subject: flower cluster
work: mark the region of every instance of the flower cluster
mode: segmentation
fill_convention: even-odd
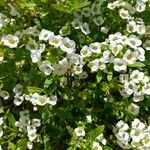
[[[37,128],[41,126],[41,120],[36,118],[32,119],[30,119],[29,112],[28,110],[25,110],[20,112],[20,116],[19,121],[16,121],[15,125],[18,127],[20,132],[26,132],[28,137],[29,141],[27,144],[28,149],[32,149],[33,145],[33,141],[36,139],[37,135]]]
[[[144,99],[144,95],[150,95],[150,81],[148,76],[144,75],[144,73],[139,71],[140,70],[134,70],[129,74],[131,75],[125,74],[121,74],[120,77],[120,81],[123,85],[123,90],[122,88],[121,94],[124,96],[128,96],[126,97],[133,95],[133,101],[136,102],[142,101]]]
[[[148,150],[150,147],[150,126],[147,125],[142,122],[137,118],[135,118],[132,122],[130,127],[128,124],[121,120],[116,124],[116,128],[114,129],[115,135],[117,138],[117,143],[124,149],[144,149]]]
[[[52,95],[49,97],[48,97],[45,95],[39,95],[38,93],[34,93],[29,95],[25,95],[24,94],[25,100],[30,101],[33,105],[37,106],[35,105],[41,106],[45,106],[43,105],[49,104],[53,106],[57,104],[57,96],[56,95]]]
[[[84,22],[84,18],[90,18],[90,19],[92,18],[93,23],[97,26],[101,26],[104,22],[104,18],[102,17],[100,9],[101,9],[101,3],[93,3],[91,7],[86,7],[82,9],[80,9],[74,12],[74,19],[71,23],[74,29],[81,29],[82,33],[86,35],[90,34],[91,33],[90,30],[89,24],[86,22]]]

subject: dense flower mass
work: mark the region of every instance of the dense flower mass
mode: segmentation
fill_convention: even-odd
[[[146,0],[94,0],[59,0],[55,1],[51,0],[43,0],[35,1],[19,0],[7,2],[6,0],[2,0],[0,4],[0,150],[10,149],[13,150],[24,150],[28,149],[45,150],[110,150],[132,149],[139,150],[150,150],[150,118],[149,114],[150,106],[150,21],[149,17],[150,7],[150,1]]]

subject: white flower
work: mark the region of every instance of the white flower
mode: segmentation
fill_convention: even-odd
[[[144,48],[149,51],[150,49],[150,40],[146,40],[144,44],[143,45]]]
[[[117,56],[119,53],[123,48],[124,47],[120,44],[110,44],[109,47],[112,52],[114,55],[115,56]]]
[[[12,16],[16,16],[20,17],[20,15],[16,8],[12,5],[10,4],[12,3],[8,3],[8,5],[10,8],[11,9],[10,13]]]
[[[129,19],[130,17],[129,11],[124,9],[125,8],[123,8],[119,10],[119,14],[121,18],[125,19]]]
[[[52,73],[53,69],[53,66],[52,68],[51,63],[47,60],[46,60],[41,63],[43,64],[39,66],[39,70],[41,71],[46,75],[50,75]]]
[[[100,70],[104,70],[106,68],[105,59],[106,58],[101,57],[98,62],[99,67],[98,65],[98,67]]]
[[[41,95],[37,97],[37,103],[36,101],[37,105],[43,106],[47,104],[49,100],[49,98],[44,95],[42,97]]]
[[[98,142],[93,142],[92,150],[103,150],[103,149]]]
[[[62,45],[63,37],[62,37],[59,35],[51,35],[49,38],[49,44],[54,46],[56,48],[60,47]]]
[[[93,122],[92,121],[91,115],[87,115],[86,118],[87,122],[89,123]]]
[[[31,132],[33,131],[29,132],[28,131],[28,135],[27,133],[29,140],[30,142],[31,140],[31,142],[35,140],[37,136],[36,132]]]
[[[104,22],[104,20],[102,16],[97,16],[99,17],[94,17],[93,20],[94,23],[98,26],[102,25]]]
[[[89,47],[85,45],[86,46],[83,46],[80,52],[80,54],[82,58],[89,57],[90,57],[92,53],[90,48]]]
[[[139,110],[141,108],[137,105],[133,103],[131,103],[128,107],[128,108],[133,115],[138,115],[139,114]]]
[[[33,53],[37,51],[38,50],[38,46],[35,41],[36,40],[31,40],[33,39],[29,40],[27,44],[26,45],[26,49],[32,52]]]
[[[133,51],[135,51],[136,54],[137,52],[137,59],[141,61],[145,61],[145,50],[141,47],[139,47]]]
[[[39,35],[39,40],[42,40],[47,41],[50,37],[50,36],[54,35],[54,33],[50,31],[43,29],[42,29]]]
[[[30,141],[28,141],[27,144],[27,148],[30,150],[33,148],[33,143]]]
[[[41,59],[41,53],[37,51],[35,52],[30,54],[31,58],[33,63],[36,63],[40,61]]]
[[[140,70],[136,70],[132,71],[132,73],[130,75],[130,77],[132,80],[133,81],[136,83],[138,83],[144,79],[144,73],[139,71]]]
[[[1,146],[0,144],[0,150],[3,150]]]
[[[116,1],[115,1],[112,3],[108,3],[107,7],[112,10],[112,9],[116,8],[119,2],[118,0]]]
[[[85,136],[85,134],[84,127],[77,127],[76,129],[75,127],[75,131],[74,129],[76,136],[80,137],[81,136]]]
[[[146,28],[144,24],[140,24],[142,25],[137,25],[137,33],[141,35],[144,34],[145,34],[146,30]]]
[[[91,7],[91,11],[93,15],[99,15],[100,13],[100,4],[96,3],[93,3]]]
[[[54,71],[54,73],[58,75],[62,75],[66,73],[67,72],[67,68],[59,64],[55,64],[53,65]]]
[[[101,27],[100,31],[106,34],[108,33],[109,29],[108,27]]]
[[[22,96],[14,96],[14,104],[17,106],[21,105],[24,100],[24,97]]]
[[[145,146],[143,147],[149,148],[147,150],[150,148],[150,136],[147,136],[142,139],[142,144]]]
[[[107,50],[103,52],[103,54],[102,58],[104,58],[106,64],[107,63],[112,61],[111,56],[111,51],[109,50]]]
[[[148,83],[145,87],[144,92],[145,94],[150,95],[150,83]]]
[[[77,65],[73,66],[73,70],[76,75],[78,75],[82,73],[83,71],[82,67],[84,67],[82,65],[76,66]]]
[[[133,129],[138,130],[143,130],[145,128],[145,124],[141,122],[138,118],[135,118],[132,122],[131,126],[132,126]]]
[[[33,105],[37,105],[37,100],[40,95],[37,93],[33,93],[31,96],[30,100],[29,100]]]
[[[123,123],[125,122],[122,120],[120,120],[116,125],[117,129],[120,131],[125,131],[129,129],[129,127],[127,123]]]
[[[31,126],[40,127],[41,123],[41,120],[39,119],[34,118],[34,120],[33,118],[31,123],[33,125]]]
[[[144,136],[144,131],[136,129],[132,129],[130,133],[130,137],[132,138],[132,141],[138,143],[136,142],[140,142],[140,140],[144,138],[145,134]]]
[[[2,38],[1,42],[3,42],[3,44],[11,48],[16,48],[17,47],[19,42],[19,38],[16,36],[10,34],[6,35],[6,36]]]
[[[94,42],[96,43],[91,43],[89,46],[89,47],[91,51],[91,52],[96,53],[101,53],[101,46],[99,42]]]
[[[0,127],[0,137],[4,136],[3,135],[3,131]]]
[[[133,100],[134,102],[138,102],[144,100],[144,96],[142,95],[136,95],[134,94]]]
[[[77,18],[82,18],[82,12],[79,8],[78,10],[74,11],[74,17]]]
[[[86,79],[88,75],[84,70],[83,72],[78,75],[79,79]]]
[[[0,127],[2,125],[4,121],[3,122],[3,117],[0,117]]]
[[[137,30],[137,26],[135,21],[130,21],[127,25],[126,27],[128,32],[130,33],[138,31]]]
[[[52,95],[47,103],[51,104],[53,106],[57,104],[58,99],[56,95]]]
[[[79,54],[71,53],[72,54],[68,54],[67,56],[70,60],[71,64],[79,65],[83,65],[84,63],[82,58]],[[70,67],[70,66],[69,65],[69,67]]]
[[[68,59],[67,58],[64,58],[63,59],[59,61],[59,63],[62,66],[62,68],[66,68],[66,69],[70,68],[74,61],[74,63],[79,63],[78,61],[80,60],[78,60],[78,57],[74,57],[75,55],[78,55],[78,54],[75,54],[73,53],[67,56],[67,57],[70,57],[71,61],[68,61]],[[75,59],[74,58],[75,58]],[[72,62],[71,62],[72,61]]]
[[[127,46],[128,44],[131,48],[135,49],[142,44],[142,41],[138,39],[135,35],[131,35],[127,40]]]
[[[119,131],[116,136],[117,136],[117,139],[125,143],[129,141],[130,139],[129,133],[124,131]]]
[[[126,71],[127,67],[125,61],[122,60],[124,59],[116,58],[115,58],[113,62],[114,66],[114,70],[118,72],[122,71]]]
[[[79,19],[74,19],[71,23],[72,26],[76,29],[80,29],[80,27],[82,23]]]
[[[13,91],[17,96],[21,95],[23,90],[23,86],[21,84],[17,84],[13,90]]]
[[[66,38],[63,39],[63,42],[61,46],[60,45],[61,50],[68,53],[72,53],[75,52],[75,48],[76,44],[73,40],[70,40],[70,39],[66,37]]]
[[[88,66],[91,68],[91,72],[94,72],[98,70],[99,66],[99,61],[100,60],[96,59],[94,60],[90,62],[89,62]]]
[[[0,91],[0,97],[1,97],[5,100],[9,98],[9,93],[6,91]]]
[[[114,44],[115,43],[122,43],[122,34],[119,32],[118,32],[114,34],[110,34],[108,39],[110,43]]]
[[[91,15],[91,11],[90,7],[86,7],[82,9],[82,15],[86,17],[89,17]]]
[[[121,74],[119,77],[119,81],[122,83],[124,83],[128,81],[128,79],[129,75],[127,74]]]
[[[1,28],[5,25],[10,22],[10,19],[7,18],[7,16],[1,13],[0,14],[0,28]]]
[[[30,34],[34,36],[39,36],[40,32],[38,31],[37,26],[33,26],[35,27],[30,27],[22,31],[23,34],[29,34],[30,36]]]
[[[82,32],[86,35],[90,34],[90,31],[88,23],[85,23],[80,26]]]
[[[127,64],[131,64],[135,63],[136,59],[137,61],[137,57],[136,53],[131,51],[132,50],[127,50],[124,55],[123,58],[123,59]]]
[[[145,3],[141,2],[137,2],[135,6],[135,8],[137,12],[141,12],[145,11],[146,5]]]
[[[137,84],[136,86],[135,82],[133,82],[132,80],[128,82],[125,82],[124,87],[125,90],[127,94],[131,95],[132,94],[137,91]]]

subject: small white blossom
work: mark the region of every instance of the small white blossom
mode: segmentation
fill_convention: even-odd
[[[75,52],[75,48],[76,44],[73,40],[70,40],[70,39],[66,37],[66,38],[63,39],[63,42],[61,46],[60,45],[61,50],[68,53],[72,53]]]
[[[16,36],[9,34],[7,35],[6,36],[2,38],[1,42],[5,45],[11,48],[16,48],[17,47],[19,42],[19,38]]]
[[[88,23],[85,23],[80,26],[82,32],[86,35],[90,34],[90,29]]]
[[[92,53],[101,53],[101,46],[99,42],[94,42],[96,43],[91,43],[89,46],[90,49]]]
[[[62,37],[59,35],[51,35],[49,38],[49,44],[55,46],[53,47],[57,48],[61,46],[63,41],[63,37]]]
[[[97,17],[93,18],[93,22],[98,26],[101,26],[104,22],[104,20],[102,16]]]
[[[82,15],[86,17],[89,17],[91,15],[91,11],[90,7],[86,7],[82,9]]]
[[[129,11],[124,9],[125,8],[123,8],[119,10],[119,14],[121,18],[125,19],[129,19],[130,17]]]
[[[74,128],[76,129],[74,130],[76,135],[79,137],[82,136],[82,137],[85,136],[85,132],[83,127],[76,127],[78,128]]]
[[[39,40],[42,40],[47,41],[50,37],[50,36],[54,35],[54,33],[50,31],[43,29],[42,29],[39,35]]]
[[[103,149],[98,142],[93,142],[92,150],[103,150]]]
[[[53,69],[53,66],[52,68],[51,63],[47,60],[46,60],[41,63],[43,64],[39,66],[39,70],[41,71],[46,75],[50,75],[52,73]]]
[[[21,84],[17,84],[13,90],[13,91],[17,96],[21,95],[23,90],[23,86]]]
[[[114,70],[118,72],[122,71],[126,71],[127,68],[126,64],[124,60],[119,58],[115,58],[113,62],[114,66]]]
[[[133,115],[138,115],[139,114],[139,110],[141,108],[137,105],[133,103],[131,103],[128,107],[128,108]]]

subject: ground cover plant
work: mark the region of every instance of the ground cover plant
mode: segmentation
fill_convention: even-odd
[[[150,150],[150,16],[150,0],[44,0],[1,0],[0,3],[0,150],[25,150],[29,149],[38,150],[120,150],[124,149],[139,150]]]

